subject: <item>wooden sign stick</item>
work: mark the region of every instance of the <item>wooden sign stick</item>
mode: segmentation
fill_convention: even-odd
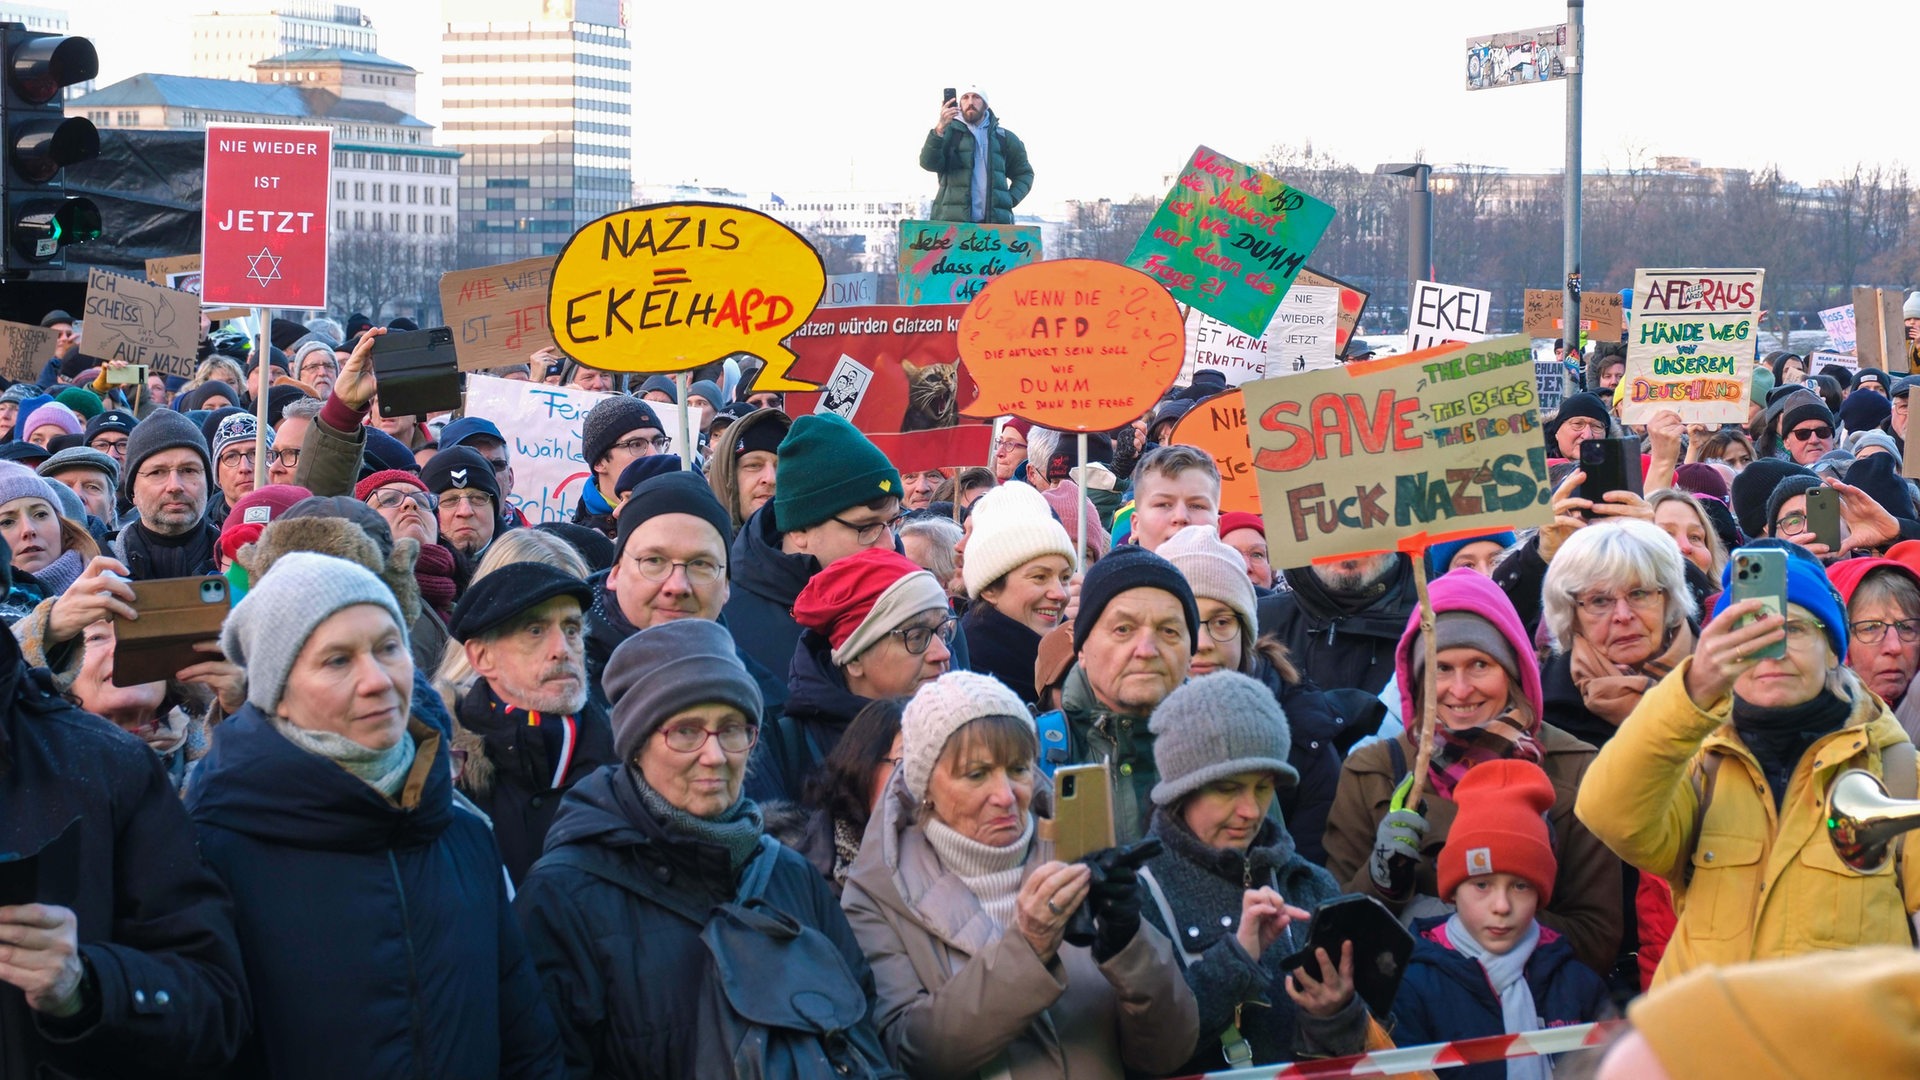
[[[1077,537],[1074,562],[1077,573],[1084,573],[1087,525],[1087,515],[1083,506],[1076,506],[1078,520]],[[1088,435],[1083,431],[1077,434],[1077,452],[1083,479],[1087,475],[1085,470],[1088,454]],[[1080,498],[1084,497],[1076,483],[1076,493]]]
[[[1426,783],[1433,748],[1437,709],[1437,640],[1435,615],[1428,587],[1426,553],[1424,549],[1414,554],[1413,565],[1420,612],[1420,622],[1424,655],[1421,661],[1424,672],[1418,747],[1405,807],[1417,812]]]

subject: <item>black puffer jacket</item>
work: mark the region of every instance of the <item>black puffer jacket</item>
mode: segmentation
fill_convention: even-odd
[[[1377,695],[1395,672],[1394,652],[1417,600],[1411,567],[1405,556],[1399,556],[1397,566],[1373,596],[1358,606],[1340,604],[1308,568],[1287,569],[1284,574],[1290,589],[1261,599],[1256,609],[1260,635],[1276,634],[1306,678],[1326,689],[1357,688]]]
[[[626,765],[614,765],[593,773],[567,794],[548,837],[548,854],[531,872],[515,901],[538,972],[556,1011],[570,1074],[575,1077],[691,1077],[700,1032],[697,1015],[709,954],[699,935],[713,906],[733,900],[739,884],[724,849],[669,835],[646,807]],[[761,900],[831,939],[871,1002],[874,986],[867,962],[824,878],[800,855],[779,845],[753,856],[777,858]],[[869,1046],[878,1047],[869,1025],[861,1033]]]
[[[731,594],[723,612],[737,644],[767,671],[784,672],[791,661],[802,629],[790,612],[802,588],[821,565],[812,555],[785,553],[781,546],[781,535],[775,523],[774,503],[769,501],[736,533],[730,553]]]
[[[1291,742],[1287,761],[1300,775],[1294,789],[1281,793],[1277,800],[1295,847],[1303,858],[1319,867],[1327,861],[1322,837],[1341,773],[1341,759],[1334,742],[1344,723],[1325,694],[1308,679],[1287,684],[1275,668],[1262,657],[1253,674],[1272,690],[1287,720]]]

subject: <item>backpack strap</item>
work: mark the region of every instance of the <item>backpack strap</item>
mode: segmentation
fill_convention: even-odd
[[[771,836],[763,833],[759,839],[759,850],[747,863],[737,889],[735,902],[744,905],[749,901],[761,897],[765,892],[773,871],[781,844]]]
[[[1393,772],[1393,786],[1397,790],[1401,781],[1406,778],[1410,770],[1401,741],[1397,736],[1386,740],[1388,747],[1391,765]]]
[[[1202,958],[1201,954],[1186,950],[1181,937],[1177,918],[1165,893],[1149,868],[1143,866],[1137,873],[1141,884],[1145,885],[1163,919],[1167,934],[1183,970],[1199,962]]]
[[[1039,765],[1043,772],[1050,780],[1059,766],[1070,763],[1070,744],[1068,726],[1063,711],[1055,709],[1041,714],[1034,718],[1041,748]]]
[[[1689,777],[1696,800],[1696,808],[1692,828],[1683,844],[1674,868],[1683,889],[1689,885],[1694,875],[1693,856],[1698,847],[1707,811],[1713,797],[1722,757],[1717,751],[1706,750],[1698,766]]]

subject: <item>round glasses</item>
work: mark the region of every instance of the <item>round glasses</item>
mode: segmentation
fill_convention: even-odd
[[[958,623],[955,618],[948,616],[935,626],[914,626],[901,628],[890,631],[890,636],[900,637],[907,651],[913,655],[922,655],[926,653],[934,636],[938,636],[943,644],[951,644]]]
[[[747,723],[728,723],[716,730],[710,730],[698,725],[686,724],[663,728],[661,732],[663,740],[669,749],[682,753],[696,753],[703,749],[710,738],[717,740],[722,750],[729,753],[739,753],[751,749],[757,741],[759,726]]]
[[[706,586],[717,582],[725,569],[725,565],[706,558],[698,558],[682,561],[669,559],[657,555],[633,556],[631,561],[642,577],[651,582],[664,582],[671,576],[675,568],[684,568],[688,581],[695,586]]]
[[[1582,612],[1592,616],[1604,616],[1612,613],[1623,599],[1631,609],[1642,611],[1649,610],[1663,603],[1666,590],[1659,588],[1635,588],[1622,595],[1604,594],[1584,597],[1574,596],[1573,601]]]

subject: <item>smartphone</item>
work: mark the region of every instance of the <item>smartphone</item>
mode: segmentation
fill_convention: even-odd
[[[106,385],[141,385],[145,383],[148,369],[146,365],[129,365],[120,369],[108,368],[106,372]]]
[[[0,908],[36,903],[39,898],[39,883],[38,878],[39,860],[37,854],[5,856],[0,862]]]
[[[112,681],[115,686],[128,687],[172,678],[178,671],[216,657],[193,648],[199,642],[217,640],[231,604],[227,580],[220,577],[182,577],[132,582],[135,597],[132,605],[139,617],[130,621],[116,618]]]
[[[1821,486],[1807,490],[1804,497],[1807,527],[1814,541],[1824,544],[1830,552],[1838,552],[1840,548],[1839,515],[1837,495],[1831,488]]]
[[[1362,894],[1348,894],[1331,899],[1312,914],[1305,947],[1282,960],[1282,969],[1288,972],[1302,969],[1321,982],[1321,971],[1316,950],[1323,949],[1337,965],[1343,943],[1352,941],[1355,990],[1375,1016],[1387,1016],[1414,946],[1413,936],[1379,900]]]
[[[1054,834],[1056,860],[1071,863],[1091,854],[1116,845],[1112,805],[1110,774],[1106,763],[1060,767],[1054,774],[1055,793]]]
[[[941,104],[943,108],[951,104],[955,104],[957,96],[956,89],[952,87],[947,87],[942,90]]]
[[[1729,604],[1751,599],[1763,600],[1765,613],[1784,616],[1786,612],[1786,560],[1790,557],[1786,551],[1776,548],[1738,548],[1733,553],[1734,565]],[[1785,637],[1779,641],[1749,654],[1754,657],[1778,659],[1785,656]]]
[[[1637,439],[1629,438],[1584,439],[1580,445],[1580,467],[1585,476],[1577,495],[1597,504],[1603,502],[1605,494],[1615,491],[1630,491],[1637,495],[1643,494],[1643,468]]]
[[[461,406],[461,383],[452,331],[445,326],[416,331],[390,332],[376,338],[370,354],[374,371],[379,412],[384,417],[425,414],[456,409]]]

